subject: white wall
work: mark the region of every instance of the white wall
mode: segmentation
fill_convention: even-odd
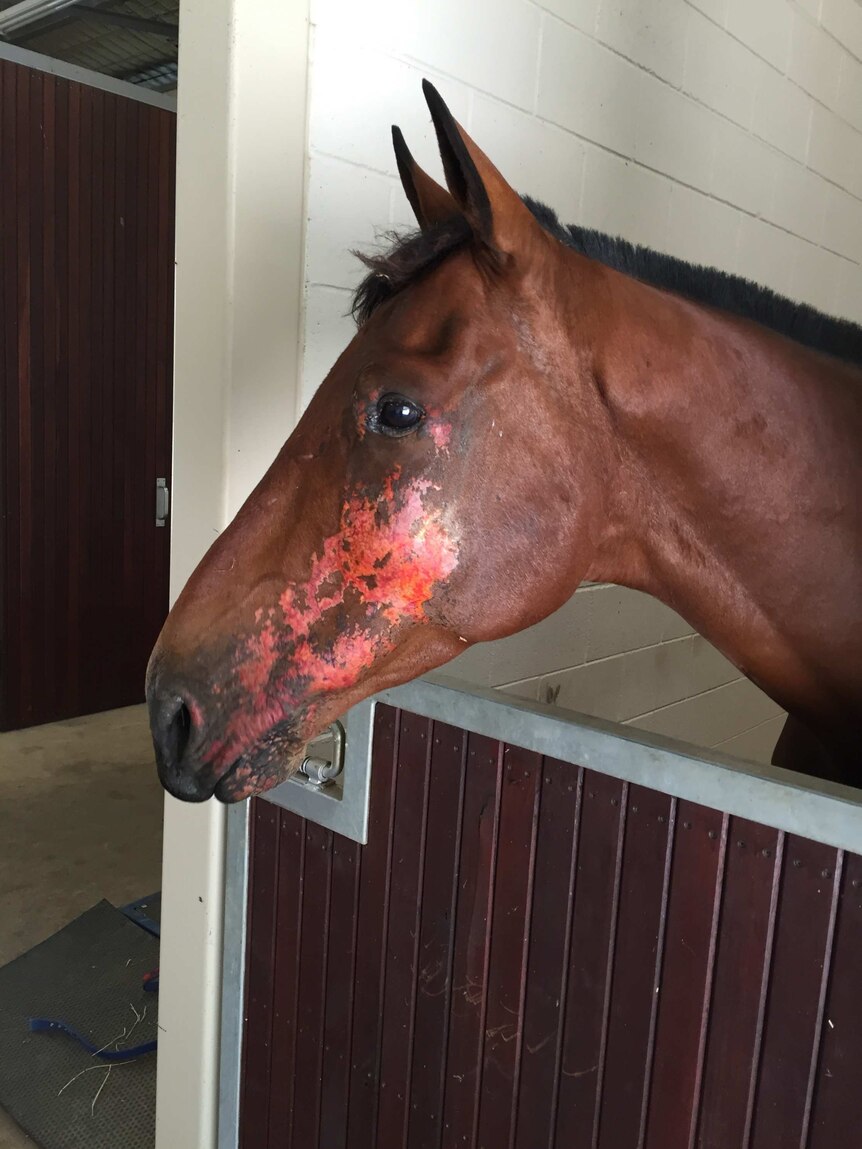
[[[433,134],[419,87],[423,75],[435,81],[455,114],[517,188],[551,204],[563,220],[597,227],[683,257],[737,272],[830,312],[862,321],[862,6],[855,0],[391,0],[312,0],[312,31],[305,343],[303,397],[306,402],[354,331],[346,311],[360,270],[349,249],[369,245],[383,228],[413,223],[398,182],[389,137],[389,123],[399,122],[418,161],[439,174]],[[782,722],[781,712],[670,610],[634,592],[597,585],[584,588],[552,619],[513,639],[471,650],[452,666],[471,679],[587,712],[748,756],[768,758]]]

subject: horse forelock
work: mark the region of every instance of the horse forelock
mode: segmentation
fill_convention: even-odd
[[[351,312],[358,325],[362,326],[381,305],[469,242],[472,235],[470,226],[462,215],[456,215],[423,231],[391,232],[387,235],[390,245],[387,251],[380,253],[353,252],[369,270],[354,293]]]

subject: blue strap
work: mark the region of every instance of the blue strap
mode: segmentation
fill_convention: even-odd
[[[75,1039],[85,1050],[104,1061],[111,1062],[125,1062],[154,1051],[157,1047],[157,1041],[153,1040],[134,1047],[114,1050],[106,1049],[101,1049],[73,1027],[62,1021],[42,1018],[29,1018],[29,1028],[31,1032],[60,1031]]]

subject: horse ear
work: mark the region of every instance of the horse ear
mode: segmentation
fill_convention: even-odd
[[[392,129],[392,139],[399,173],[404,191],[411,205],[420,227],[424,231],[436,224],[447,220],[460,213],[459,207],[449,192],[423,171],[415,161],[399,128],[393,124]]]
[[[514,253],[523,243],[526,235],[540,229],[534,218],[517,193],[507,182],[498,170],[455,120],[436,88],[427,80],[423,80],[423,88],[437,136],[447,184],[456,203],[468,220],[475,234],[490,247],[501,253]]]

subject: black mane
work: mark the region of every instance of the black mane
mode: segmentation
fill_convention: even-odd
[[[523,200],[542,227],[565,245],[587,257],[658,288],[672,291],[693,301],[715,307],[759,323],[813,349],[862,366],[862,326],[827,315],[806,304],[798,303],[740,276],[688,262],[592,229],[561,224],[554,210],[525,196]],[[352,313],[358,324],[363,324],[380,305],[472,239],[465,220],[459,216],[426,232],[392,233],[390,250],[382,254],[358,256],[370,270],[353,295]]]

